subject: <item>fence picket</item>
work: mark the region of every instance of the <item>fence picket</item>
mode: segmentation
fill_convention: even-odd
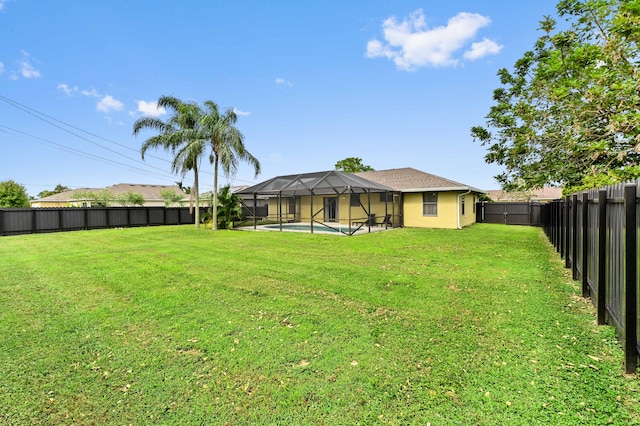
[[[117,227],[124,227],[160,225],[174,225],[194,223],[194,214],[189,212],[188,207],[109,207],[97,208],[20,208],[0,209],[0,236],[4,236],[35,233],[98,229]],[[201,212],[205,212],[206,208],[201,208]]]
[[[630,374],[636,371],[640,349],[638,308],[640,304],[638,297],[638,228],[640,212],[637,193],[640,189],[640,180],[632,184],[620,184],[569,196],[542,206],[542,228],[552,244],[564,259],[566,268],[572,268],[572,275],[575,280],[581,279],[582,295],[591,298],[596,307],[598,324],[609,323],[615,327],[622,344],[625,355],[625,371]]]

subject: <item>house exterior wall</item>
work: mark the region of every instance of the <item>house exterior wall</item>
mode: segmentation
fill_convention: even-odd
[[[465,203],[465,213],[462,215],[461,198],[457,196],[464,193],[456,190],[448,192],[438,192],[437,216],[427,216],[423,215],[423,193],[404,193],[404,225],[408,227],[437,228],[454,229],[458,227],[458,212],[460,212],[460,226],[463,227],[473,224],[476,220],[474,211],[475,207],[474,198],[477,202],[478,196],[476,193],[472,193],[464,195]]]
[[[31,203],[31,207],[36,208],[43,208],[64,207],[70,207],[70,203],[65,201],[32,201]]]
[[[465,211],[462,215],[461,198],[462,191],[438,192],[437,216],[423,216],[423,193],[403,193],[403,199],[404,227],[457,229],[458,225],[458,214],[460,211],[460,227],[470,226],[476,221],[475,204],[479,198],[477,193],[464,194]],[[337,197],[337,222],[345,225],[366,221],[367,215],[361,206],[350,206],[350,194],[340,195],[314,195],[313,200],[313,213],[317,213],[314,220],[324,222],[324,212],[320,211],[324,208],[324,199],[328,197]],[[289,203],[287,198],[282,198],[282,221],[298,221],[308,223],[312,217],[310,196],[302,196],[296,198],[295,212],[289,210]],[[386,214],[393,215],[392,222],[399,225],[400,208],[397,197],[394,197],[394,203],[388,202],[385,209],[385,203],[380,200],[380,194],[372,193],[370,199],[371,213],[376,215],[376,221],[381,223]],[[278,197],[273,197],[268,200],[270,220],[279,220]],[[360,201],[366,209],[369,204],[367,194],[360,194]]]
[[[289,198],[285,198],[283,197],[280,201],[277,197],[273,197],[268,199],[268,220],[279,221],[280,207],[279,205],[281,200],[282,218],[283,222],[292,221],[300,221],[300,197],[297,197],[296,201],[295,210],[291,209],[289,203]]]
[[[361,222],[367,220],[367,215],[361,206],[350,206],[350,195],[346,193],[339,195],[313,195],[313,209],[314,219],[318,221],[324,221],[325,215],[323,210],[325,198],[337,198],[337,212],[336,221],[345,225],[359,221]],[[311,221],[312,214],[311,207],[311,196],[301,196],[296,198],[295,212],[290,211],[288,199],[282,197],[282,221],[293,220],[307,223]],[[398,223],[399,206],[397,196],[393,207],[390,201],[385,208],[385,203],[380,200],[380,193],[372,193],[370,199],[371,213],[376,215],[376,222],[382,222],[386,214],[395,214],[395,219],[394,223]],[[269,211],[269,220],[279,220],[279,214],[278,197],[273,197],[268,200]],[[360,200],[363,206],[367,208],[369,204],[367,194],[360,194]]]

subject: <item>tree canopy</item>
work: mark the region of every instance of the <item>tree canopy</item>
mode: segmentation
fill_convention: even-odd
[[[29,197],[24,186],[12,180],[8,180],[0,182],[0,208],[26,208],[30,207]]]
[[[342,171],[348,173],[353,173],[367,171],[372,171],[374,170],[371,166],[363,164],[363,159],[356,157],[348,157],[344,159],[339,161],[335,165],[335,170]]]
[[[209,100],[204,102],[204,107],[200,119],[202,138],[207,140],[211,151],[209,159],[214,166],[214,189],[212,193],[212,207],[214,212],[218,212],[218,195],[217,191],[218,185],[219,168],[222,166],[223,173],[228,177],[234,176],[237,170],[239,160],[249,163],[254,169],[256,178],[262,169],[258,160],[245,147],[243,134],[235,127],[237,115],[232,107],[221,114],[218,105],[214,102]],[[212,230],[217,230],[218,222],[214,220],[212,224]]]
[[[39,198],[43,198],[70,190],[67,186],[63,186],[62,184],[58,184],[53,190],[44,190],[39,193],[38,193],[37,197]]]
[[[195,196],[196,203],[195,222],[196,228],[200,225],[199,174],[201,158],[209,151],[209,162],[214,165],[214,174],[213,209],[217,212],[217,197],[218,175],[220,165],[226,177],[232,176],[236,173],[239,160],[245,161],[253,165],[256,177],[260,172],[260,162],[246,150],[242,133],[235,126],[238,117],[234,109],[229,109],[221,114],[217,104],[211,101],[205,101],[202,107],[195,103],[186,103],[174,97],[164,96],[158,100],[158,106],[171,109],[174,113],[165,123],[155,117],[142,117],[135,122],[133,132],[136,136],[143,128],[156,130],[159,134],[146,140],[141,147],[142,159],[149,148],[162,148],[173,153],[172,171],[183,175],[192,170],[194,174],[194,184],[190,192]],[[217,229],[217,222],[213,221],[213,230]],[[179,182],[180,188],[183,182]]]
[[[161,96],[158,101],[158,106],[170,109],[173,113],[166,122],[151,116],[146,116],[136,120],[133,126],[133,134],[137,135],[144,129],[149,129],[157,131],[158,135],[148,138],[141,147],[142,160],[147,150],[151,148],[161,148],[172,153],[174,157],[172,161],[172,171],[184,177],[189,171],[193,171],[194,176],[193,193],[195,197],[195,228],[200,227],[199,173],[199,166],[206,147],[205,141],[199,133],[202,114],[200,107],[194,103],[186,103],[177,98],[170,96]]]
[[[640,3],[629,0],[560,0],[557,6],[558,16],[564,20],[561,24],[547,15],[541,22],[542,35],[535,44],[534,48],[516,62],[513,70],[501,69],[498,73],[501,85],[493,94],[494,105],[486,118],[486,127],[476,126],[471,129],[472,136],[487,147],[486,162],[504,166],[504,172],[495,177],[506,190],[538,188],[548,183],[565,186],[565,192],[615,183],[640,176],[640,93],[638,89],[640,57]]]

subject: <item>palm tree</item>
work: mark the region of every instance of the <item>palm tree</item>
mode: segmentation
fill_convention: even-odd
[[[244,136],[235,126],[237,115],[233,109],[228,109],[224,114],[220,114],[218,106],[214,101],[204,101],[204,109],[201,124],[203,135],[208,141],[211,151],[209,159],[214,166],[213,208],[214,216],[217,214],[218,198],[217,192],[219,168],[221,164],[224,173],[227,178],[234,176],[237,170],[239,160],[247,162],[254,167],[255,177],[259,175],[261,166],[258,160],[245,149],[244,142]],[[212,230],[217,230],[217,221],[213,220]]]
[[[239,196],[231,192],[229,185],[222,188],[218,197],[219,204],[216,218],[221,227],[225,229],[233,229],[233,221],[242,219],[243,212],[241,206],[241,201]]]
[[[172,96],[161,96],[158,101],[158,107],[162,107],[173,111],[173,115],[165,122],[156,117],[146,116],[136,120],[133,126],[133,135],[137,136],[141,130],[146,129],[157,130],[159,134],[149,138],[141,145],[141,154],[143,161],[146,151],[150,148],[162,148],[174,155],[171,165],[172,172],[178,173],[183,177],[192,169],[194,174],[194,183],[191,191],[195,196],[195,227],[199,229],[200,223],[199,176],[199,164],[206,148],[206,141],[200,137],[199,128],[202,114],[199,106],[194,103],[184,103],[179,99]]]

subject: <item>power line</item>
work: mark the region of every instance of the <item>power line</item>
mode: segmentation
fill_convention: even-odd
[[[160,171],[166,173],[164,170],[134,158],[128,156],[118,151],[111,149],[52,122],[54,121],[63,125],[118,146],[125,149],[138,153],[137,150],[125,145],[80,128],[22,104],[21,103],[0,94],[0,100],[50,125],[92,144],[129,160]],[[130,168],[144,171],[141,169],[88,153],[53,142],[15,129],[11,129],[12,131],[56,145],[62,149],[73,151],[94,157],[94,159],[99,159]],[[252,184],[254,182],[228,177],[231,182],[236,181],[248,183]],[[148,156],[171,164],[169,160],[149,154]],[[201,171],[200,173],[213,176],[212,172]],[[9,129],[7,126],[1,126]]]
[[[8,133],[7,130],[23,136],[29,137],[39,142],[51,145],[64,151],[90,159],[108,162],[128,169],[132,171],[150,176],[153,175],[159,176],[165,178],[170,176],[174,179],[175,175],[170,175],[163,170],[159,169],[162,173],[159,173],[133,166],[110,159],[69,147],[59,143],[43,138],[0,124],[0,127],[3,132]]]

